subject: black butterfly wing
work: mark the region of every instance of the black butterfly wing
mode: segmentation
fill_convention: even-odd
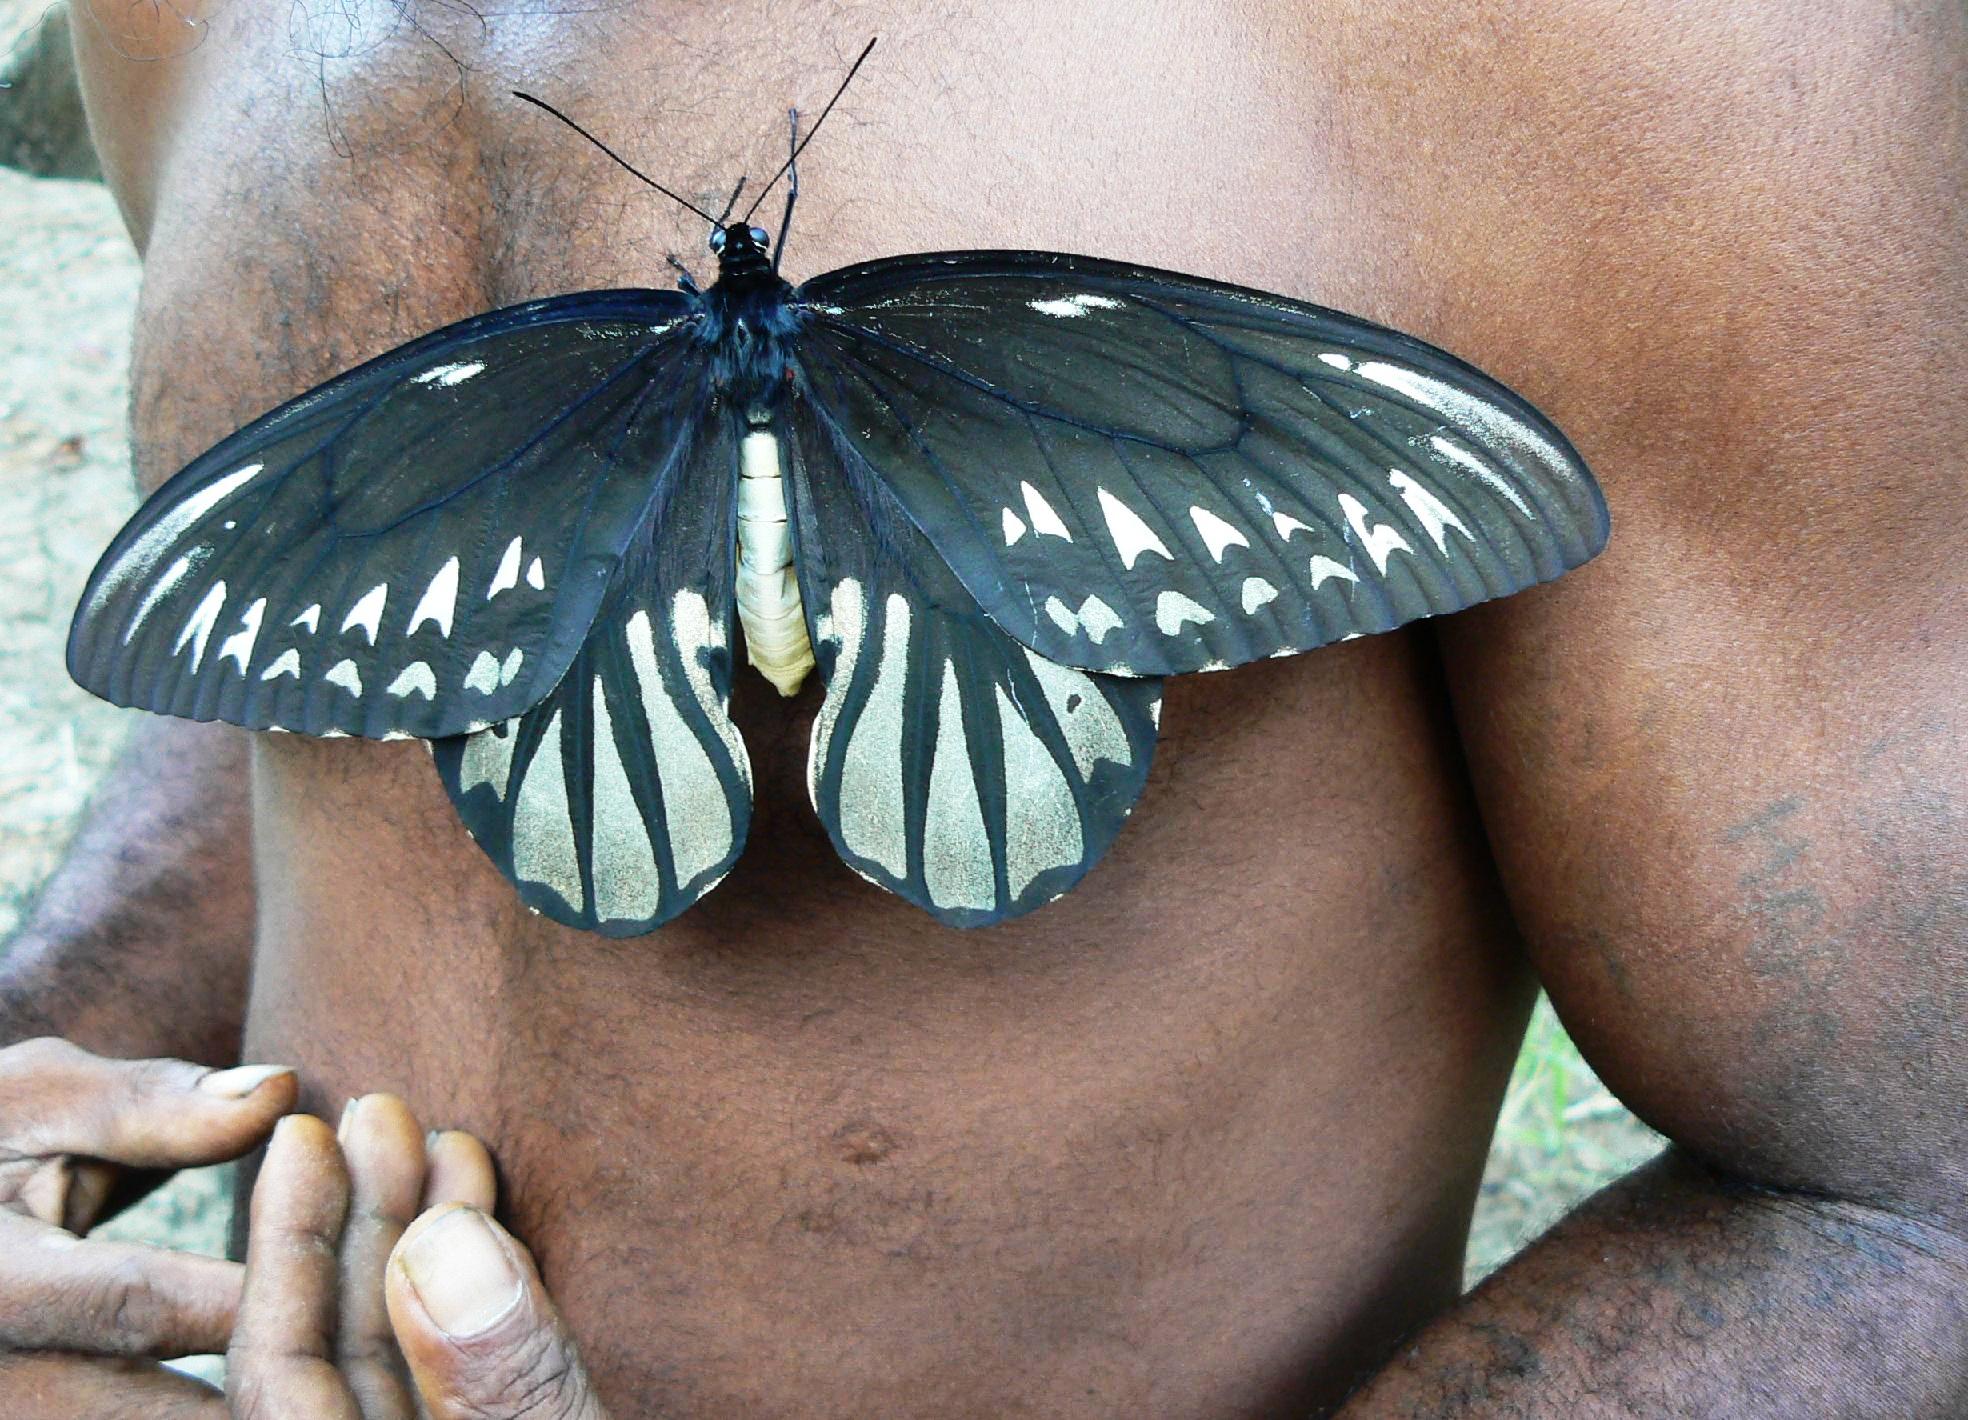
[[[585,637],[627,546],[688,455],[690,419],[703,407],[709,361],[696,335],[697,299],[677,292],[620,291],[563,296],[474,317],[404,345],[275,410],[217,445],[160,488],[116,538],[93,572],[70,633],[68,667],[79,684],[112,702],[182,717],[320,734],[443,737],[514,717],[556,686]]]
[[[1093,674],[1050,663],[1006,635],[982,610],[857,452],[810,403],[797,394],[788,403],[792,528],[801,595],[826,696],[813,728],[808,775],[812,802],[842,858],[859,874],[956,926],[981,926],[1032,910],[1070,889],[1104,854],[1140,794],[1153,756],[1161,682]]]
[[[434,742],[433,756],[446,789],[474,838],[532,908],[566,925],[616,936],[645,934],[690,906],[729,872],[743,848],[749,823],[752,785],[748,756],[727,711],[732,672],[736,457],[721,414],[712,413],[668,496],[630,546],[606,604],[558,687],[540,703],[508,723]]]
[[[1334,311],[1192,277],[1070,255],[977,252],[895,258],[831,272],[803,285],[799,362],[813,398],[994,621],[1047,659],[1094,670],[1143,676],[1199,671],[1302,650],[1509,594],[1583,563],[1605,544],[1609,519],[1591,474],[1559,430],[1524,401],[1471,366],[1416,339]]]

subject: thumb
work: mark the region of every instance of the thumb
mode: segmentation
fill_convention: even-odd
[[[585,1370],[523,1246],[484,1213],[462,1204],[427,1211],[408,1228],[392,1253],[386,1276],[386,1300],[394,1335],[433,1420],[607,1420]]]

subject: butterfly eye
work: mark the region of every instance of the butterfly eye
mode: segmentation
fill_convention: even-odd
[[[767,232],[760,227],[754,226],[749,229],[749,234],[752,240],[761,247],[767,246],[769,238]]]
[[[720,253],[724,248],[726,241],[725,233],[722,228],[713,228],[709,238],[709,248],[714,253]]]

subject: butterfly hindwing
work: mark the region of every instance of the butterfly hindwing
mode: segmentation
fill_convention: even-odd
[[[1302,650],[1512,593],[1590,559],[1607,538],[1606,506],[1585,466],[1554,426],[1498,382],[1423,342],[1338,312],[1189,277],[1087,258],[1035,253],[962,253],[896,258],[833,272],[805,284],[799,358],[809,391],[994,621],[1045,658],[1094,670],[1151,676],[1210,669]]]
[[[841,856],[856,872],[955,926],[979,926],[1030,911],[1071,888],[1104,854],[1141,792],[1153,756],[1161,682],[1093,674],[1049,663],[995,626],[859,460],[811,410],[793,401],[791,474],[794,535],[802,596],[826,697],[814,725],[808,783],[814,806]]]
[[[730,871],[744,845],[750,817],[752,784],[748,756],[727,709],[733,666],[732,540],[734,476],[730,441],[711,434],[702,439],[673,496],[651,519],[647,539],[632,547],[592,631],[558,687],[544,701],[507,723],[436,741],[432,750],[443,783],[472,835],[532,908],[563,924],[619,937],[649,932],[692,904]]]
[[[112,702],[179,716],[319,734],[446,736],[514,717],[552,690],[581,644],[629,542],[689,451],[687,414],[699,403],[708,363],[694,335],[694,298],[671,292],[596,292],[541,301],[473,318],[403,346],[277,409],[212,448],[159,490],[116,538],[95,569],[70,632],[69,667],[77,682]]]

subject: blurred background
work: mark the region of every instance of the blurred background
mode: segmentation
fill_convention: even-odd
[[[11,931],[41,878],[56,864],[98,776],[116,754],[131,714],[98,703],[67,681],[61,653],[73,603],[93,560],[136,503],[128,467],[125,367],[140,270],[109,195],[96,181],[68,61],[67,15],[41,0],[0,1],[0,155],[0,786],[0,941]],[[1487,1273],[1589,1193],[1658,1151],[1662,1141],[1625,1111],[1584,1063],[1545,1002],[1540,1002],[1511,1081],[1482,1189],[1466,1268],[1472,1281]],[[122,1236],[219,1253],[232,1196],[228,1169],[189,1172],[107,1227]]]

